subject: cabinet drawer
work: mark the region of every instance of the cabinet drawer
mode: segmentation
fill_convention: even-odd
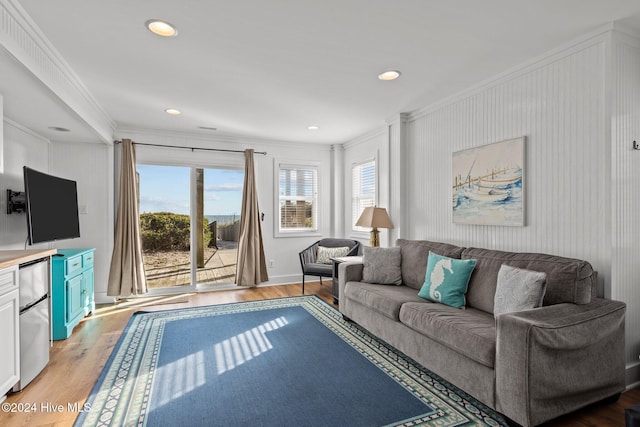
[[[82,255],[82,264],[83,268],[87,268],[93,266],[94,262],[94,254],[92,253],[87,253]]]
[[[2,295],[18,288],[17,273],[17,267],[12,267],[0,271],[0,295]]]
[[[70,258],[69,258],[65,260],[65,269],[66,275],[70,275],[75,272],[78,271],[82,270],[82,256],[78,256]]]

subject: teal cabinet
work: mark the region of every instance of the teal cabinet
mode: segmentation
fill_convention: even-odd
[[[57,254],[52,257],[52,291],[51,295],[52,315],[52,334],[53,340],[60,340],[68,338],[71,334],[74,327],[87,315],[95,310],[94,289],[94,249],[58,249]]]

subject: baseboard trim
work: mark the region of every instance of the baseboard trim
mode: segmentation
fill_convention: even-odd
[[[625,391],[628,391],[636,388],[640,388],[640,381],[635,383],[627,385],[625,389]]]
[[[636,387],[640,386],[640,362],[634,362],[636,363],[626,365],[626,371],[625,369],[627,389]]]

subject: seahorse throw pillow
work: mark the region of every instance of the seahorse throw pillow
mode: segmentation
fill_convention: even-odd
[[[471,274],[476,264],[476,259],[471,259],[463,260],[450,258],[429,252],[425,277],[425,282],[418,294],[421,298],[451,306],[457,308],[464,308],[466,303],[465,296]]]

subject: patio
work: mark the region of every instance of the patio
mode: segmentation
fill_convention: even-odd
[[[189,286],[191,282],[190,273],[190,251],[155,251],[153,252],[143,252],[143,259],[147,280],[148,289],[185,286]],[[237,242],[218,240],[218,248],[204,248],[205,267],[196,270],[197,284],[233,283],[235,275],[237,258]]]

